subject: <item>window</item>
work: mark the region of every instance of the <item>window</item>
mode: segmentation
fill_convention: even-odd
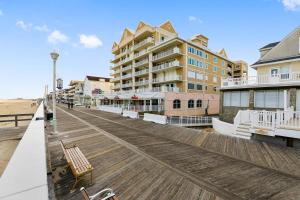
[[[190,90],[194,89],[194,84],[192,83],[188,83],[188,89],[192,89]]]
[[[214,75],[213,77],[213,81],[214,83],[218,82],[218,77]]]
[[[206,59],[209,59],[209,55],[207,53],[205,56]]]
[[[188,108],[194,108],[194,100],[189,100],[188,103]]]
[[[197,89],[198,90],[202,90],[202,85],[198,84],[196,85]]]
[[[195,72],[193,71],[188,71],[188,76],[189,78],[193,78],[194,80],[195,76]]]
[[[215,85],[213,88],[213,91],[217,91],[217,87]]]
[[[196,106],[196,107],[201,108],[202,106],[202,100],[200,98],[198,101],[197,99]]]
[[[179,99],[175,99],[173,102],[173,109],[180,109],[181,107],[181,101]]]
[[[188,58],[188,64],[193,65],[195,65],[195,60],[191,58]]]
[[[197,66],[201,68],[202,68],[202,62],[201,61],[197,61]]]
[[[203,57],[203,52],[201,50],[197,50],[197,55],[201,57]]]
[[[223,59],[222,61],[222,65],[224,68],[225,64],[225,61]]]
[[[222,70],[222,74],[224,77],[225,73],[225,70]]]
[[[162,42],[166,39],[165,38],[163,35],[161,38],[161,42]]]
[[[214,63],[218,63],[218,58],[216,57],[214,57],[213,60]]]
[[[208,65],[209,66],[207,62],[205,65],[205,69],[208,69]]]
[[[188,52],[194,54],[195,54],[195,49],[192,47],[188,47]]]
[[[276,68],[272,68],[271,71],[271,77],[277,77],[279,70]]]
[[[208,78],[208,75],[205,75],[205,79],[207,82]]]
[[[249,107],[249,92],[247,91],[235,91],[231,92],[224,92],[223,97],[223,106],[243,107]]]
[[[203,74],[200,73],[196,73],[196,79],[201,80],[203,80]]]
[[[216,66],[214,66],[213,69],[214,72],[217,72],[218,71],[218,67]]]
[[[283,108],[284,106],[284,97],[283,90],[263,90],[259,91],[255,91],[255,107],[261,108],[259,107],[266,108]]]

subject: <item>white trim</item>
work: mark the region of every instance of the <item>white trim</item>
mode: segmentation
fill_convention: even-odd
[[[270,65],[273,64],[279,64],[291,62],[298,61],[300,61],[300,58],[296,58],[296,59],[285,60],[281,61],[277,61],[266,63],[254,65],[251,65],[252,68],[256,69],[257,67]]]

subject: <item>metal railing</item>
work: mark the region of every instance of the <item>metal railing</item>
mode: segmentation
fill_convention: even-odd
[[[167,119],[167,123],[171,125],[186,126],[208,126],[212,125],[212,117],[208,116],[169,116]]]
[[[158,60],[158,59],[166,57],[173,54],[180,53],[181,53],[180,49],[178,47],[174,47],[174,48],[161,52],[153,56],[153,61]]]
[[[177,75],[175,76],[163,77],[155,78],[153,79],[153,83],[165,82],[172,81],[180,81],[182,80],[182,76]]]
[[[140,61],[135,63],[135,67],[138,67],[143,65],[149,63],[149,61],[147,57],[146,59],[144,59]]]
[[[180,62],[177,60],[175,60],[171,62],[167,62],[159,65],[153,66],[153,67],[152,71],[156,71],[166,69],[168,68],[180,66]]]
[[[14,122],[16,128],[17,126],[18,128],[18,122],[21,121],[28,121],[32,120],[32,119],[34,115],[33,113],[30,113],[26,114],[16,114],[4,115],[0,115],[0,118],[7,118],[3,120],[0,120],[0,123],[10,122]],[[30,118],[22,118],[26,116],[30,116]]]
[[[149,73],[149,70],[148,69],[144,69],[144,70],[137,71],[135,72],[135,76],[137,76],[147,74]]]
[[[149,43],[153,43],[154,42],[153,38],[149,37],[144,40],[134,45],[134,49],[140,48],[141,47]]]

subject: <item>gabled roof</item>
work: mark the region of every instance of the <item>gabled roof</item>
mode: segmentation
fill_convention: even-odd
[[[114,40],[113,46],[112,44],[112,49],[115,49],[113,48],[118,47],[118,45]]]
[[[281,41],[277,42],[270,43],[266,45],[261,48],[260,49],[260,50],[272,48],[276,46],[276,45],[280,43],[280,42]]]
[[[173,26],[171,22],[169,20],[167,21],[161,25],[160,24],[160,28],[161,28],[167,31],[172,33],[176,33],[176,31]]]
[[[120,41],[119,44],[121,44],[125,39],[134,35],[134,34],[130,29],[126,28],[125,28]]]
[[[300,26],[298,26],[282,40],[278,43],[269,44],[270,46],[275,45],[273,48],[269,47],[267,48],[271,48],[263,57],[252,65],[254,67],[258,67],[255,65],[270,63],[295,59],[298,59],[300,56],[299,50],[300,44],[299,45],[300,31]]]
[[[151,28],[151,26],[142,21],[140,21],[137,27],[135,32],[139,32],[137,31],[141,29],[146,26],[147,26]]]
[[[228,58],[227,54],[224,48],[222,48],[219,53],[222,57],[227,58]]]

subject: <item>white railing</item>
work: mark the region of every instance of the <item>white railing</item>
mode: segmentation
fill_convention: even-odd
[[[137,71],[135,72],[135,76],[137,76],[147,74],[149,73],[149,70],[148,69],[144,69],[144,70]]]
[[[120,77],[115,77],[117,78],[112,78],[111,81],[119,81],[120,79]]]
[[[139,52],[134,54],[134,58],[136,58],[146,54],[147,52],[146,48],[145,50],[139,51]]]
[[[130,57],[127,57],[124,59],[118,62],[116,65],[117,66],[121,65],[131,60],[132,60],[132,56],[128,56]]]
[[[132,87],[132,83],[125,83],[127,84],[122,84],[122,88],[128,87]]]
[[[240,110],[234,119],[234,124],[236,129],[239,124],[247,124],[251,125],[252,128],[263,128],[273,130],[273,131],[278,128],[282,128],[299,129],[300,127],[300,111],[293,111],[293,108],[288,108],[288,109],[284,111],[280,110],[276,111],[270,111],[260,110],[262,111],[254,110]]]
[[[132,77],[132,75],[133,74],[129,73],[125,75],[122,75],[122,79],[124,79]]]
[[[141,47],[149,43],[153,43],[154,39],[153,41],[153,38],[149,37],[148,38],[134,45],[134,49],[140,48]]]
[[[135,63],[135,67],[138,67],[145,64],[149,63],[149,61],[147,57],[146,59],[144,59],[140,61]]]
[[[170,49],[159,53],[153,56],[153,61],[157,60],[161,58],[166,57],[173,54],[180,53],[181,53],[180,49],[177,47]]]
[[[188,126],[199,126],[212,125],[212,117],[206,116],[171,116],[167,118],[167,123],[171,125]]]
[[[182,90],[180,88],[176,87],[153,87],[152,91],[157,92],[181,92]]]
[[[176,75],[178,76],[173,76],[165,77],[155,78],[153,79],[153,83],[165,82],[172,81],[178,81],[182,80],[182,76]]]
[[[102,108],[107,108],[105,109],[109,110],[109,108],[122,108],[122,109],[127,111],[142,112],[159,112],[164,111],[164,106],[162,105],[130,105],[118,104],[114,104],[112,105],[101,105]]]
[[[169,68],[174,67],[180,66],[180,62],[178,60],[174,60],[176,61],[168,62],[158,65],[154,66],[153,67],[152,71],[156,71]]]
[[[124,71],[132,69],[132,65],[129,65],[123,68],[121,68],[121,71]]]
[[[0,199],[37,199],[44,200],[49,199],[48,194],[47,171],[47,167],[46,142],[45,138],[44,121],[44,103],[42,102],[36,112],[34,116],[18,145],[8,163],[0,179]]]
[[[300,72],[294,72],[292,73],[285,73],[273,75],[266,74],[262,75],[246,77],[238,78],[232,78],[222,79],[222,87],[244,86],[251,85],[270,84],[287,83],[291,83],[296,82],[296,83],[300,82]]]
[[[147,85],[149,84],[149,81],[147,80],[143,81],[139,81],[135,82],[135,84],[136,86]]]

